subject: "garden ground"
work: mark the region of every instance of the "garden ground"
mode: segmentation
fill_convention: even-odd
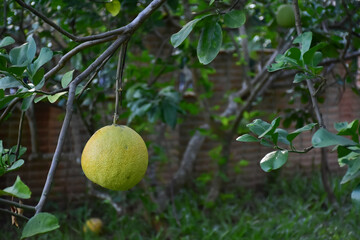
[[[86,201],[80,206],[70,208],[65,211],[55,210],[61,224],[60,229],[37,238],[54,240],[61,239],[247,239],[251,240],[274,239],[308,239],[325,240],[334,239],[345,240],[358,239],[360,232],[358,225],[360,221],[360,215],[358,209],[350,203],[350,194],[354,186],[348,185],[339,185],[340,179],[333,179],[333,185],[340,207],[327,207],[327,198],[322,186],[319,175],[315,174],[312,178],[298,176],[289,181],[280,178],[258,190],[238,189],[223,193],[215,204],[205,203],[206,195],[204,183],[199,182],[189,190],[183,191],[175,197],[167,209],[160,216],[155,213],[156,205],[149,200],[148,195],[138,188],[121,195],[114,193],[114,199],[121,203],[126,209],[126,213],[119,218],[109,203],[101,201]],[[99,237],[89,233],[83,234],[83,224],[89,217],[100,217],[104,223],[103,232]],[[22,234],[8,223],[2,226],[0,233],[0,239],[14,239]],[[50,204],[56,208],[55,204]]]

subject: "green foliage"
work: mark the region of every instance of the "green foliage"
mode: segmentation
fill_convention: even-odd
[[[153,123],[158,119],[160,119],[171,127],[174,128],[177,122],[177,115],[181,110],[178,105],[179,105],[180,99],[179,93],[175,91],[172,87],[168,87],[161,89],[158,93],[145,84],[138,83],[129,88],[126,94],[126,99],[128,102],[128,107],[131,111],[130,115],[128,118],[128,124],[136,117],[141,117],[146,116],[149,121]]]
[[[200,63],[206,65],[212,62],[218,54],[222,46],[223,40],[223,35],[222,22],[226,26],[232,28],[238,28],[245,24],[246,16],[244,11],[237,10],[233,10],[221,15],[209,14],[192,20],[182,27],[180,31],[176,33],[171,36],[171,42],[174,47],[179,47],[185,40],[197,25],[201,25],[198,27],[201,29],[199,39],[197,46],[197,56]]]
[[[13,147],[9,149],[5,149],[3,146],[3,142],[4,141],[0,140],[0,176],[1,176],[6,173],[16,170],[21,167],[24,163],[24,159],[19,159],[26,151],[27,150],[25,147],[21,146],[19,148],[17,158],[16,157],[17,146],[13,146]]]
[[[301,49],[293,47],[289,49],[283,54],[278,55],[275,60],[277,62],[273,64],[267,69],[272,72],[284,69],[295,69],[301,71],[296,74],[294,79],[294,83],[299,83],[307,79],[313,79],[319,76],[323,69],[323,67],[318,65],[322,59],[322,53],[318,51],[328,45],[324,42],[319,43],[310,49],[313,35],[312,32],[305,32],[294,39],[293,43],[301,45]]]
[[[295,130],[289,134],[285,129],[276,128],[279,126],[280,118],[275,118],[271,124],[259,119],[254,120],[253,122],[247,125],[248,129],[257,137],[247,134],[238,137],[236,141],[247,142],[258,142],[267,147],[271,147],[278,150],[269,153],[260,161],[260,165],[263,170],[267,172],[280,168],[288,161],[288,152],[305,153],[313,148],[323,148],[333,146],[337,150],[338,156],[338,161],[340,166],[348,166],[347,173],[342,177],[341,184],[347,183],[358,178],[360,175],[360,155],[359,132],[359,121],[355,120],[350,123],[345,122],[339,123],[335,123],[335,129],[339,132],[336,134],[332,133],[324,128],[320,128],[312,135],[311,146],[301,151],[297,150],[293,145],[293,141],[297,136],[306,131],[311,131],[316,125],[315,123],[311,123]],[[277,143],[280,142],[288,146],[288,148],[284,148]],[[350,136],[353,140],[340,136],[340,135]]]

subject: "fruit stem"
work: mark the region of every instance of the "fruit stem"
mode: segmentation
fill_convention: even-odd
[[[127,39],[122,45],[119,54],[117,69],[116,78],[115,97],[115,108],[113,120],[113,124],[116,124],[116,122],[119,116],[119,100],[120,102],[120,107],[122,107],[122,88],[123,78],[123,74],[125,63],[126,54],[128,41]]]

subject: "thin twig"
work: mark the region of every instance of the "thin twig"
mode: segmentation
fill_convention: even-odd
[[[116,39],[116,36],[111,36],[109,37],[97,40],[92,41],[88,41],[84,43],[80,44],[64,55],[54,67],[44,75],[45,81],[54,75],[65,66],[66,63],[75,55],[81,51],[85,49],[98,44],[103,43]]]
[[[84,92],[88,87],[90,84],[95,78],[98,74],[99,72],[102,68],[108,61],[112,56],[111,54],[107,59],[102,62],[100,66],[99,66],[95,72],[84,86],[80,93],[79,94],[77,98],[77,99],[81,99],[80,98]]]
[[[30,219],[26,217],[26,216],[18,214],[7,209],[0,208],[0,212],[8,213],[9,214],[22,219],[27,221]]]
[[[22,129],[25,112],[26,111],[22,111],[21,114],[19,123],[18,132],[17,144],[15,154],[16,159],[18,159],[19,155],[20,146],[22,137]]]
[[[24,2],[20,0],[14,0],[21,6],[27,9],[35,15],[42,19],[45,22],[61,33],[74,41],[77,41],[77,37],[68,32],[59,26],[50,19],[36,9],[32,7]]]
[[[99,34],[82,37],[75,36],[72,34],[66,31],[52,21],[43,14],[20,0],[14,0],[22,6],[27,9],[35,15],[42,19],[45,22],[64,35],[76,42],[83,42],[95,40],[117,35],[131,33],[135,31],[152,13],[154,11],[167,0],[154,0],[142,11],[138,15],[131,23],[125,26]]]
[[[24,209],[28,210],[35,211],[35,207],[30,205],[23,204],[13,201],[1,198],[0,199],[0,203],[1,203],[11,206],[15,206],[15,207]]]
[[[7,115],[15,106],[20,100],[21,102],[21,98],[16,97],[16,98],[13,99],[9,104],[2,114],[1,113],[0,120],[0,126],[1,124]]]
[[[120,107],[122,107],[122,91],[123,91],[122,87],[123,77],[123,73],[125,64],[127,45],[128,41],[125,41],[122,45],[120,53],[119,51],[117,70],[116,77],[115,96],[115,107],[114,111],[113,124],[116,124],[116,122],[119,116],[119,99],[120,101]]]
[[[0,36],[1,36],[6,32],[7,28],[7,0],[3,0],[3,19],[4,23],[3,25],[3,29],[1,29]]]

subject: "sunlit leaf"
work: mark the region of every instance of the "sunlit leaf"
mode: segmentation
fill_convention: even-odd
[[[111,0],[111,2],[107,2],[105,5],[107,10],[110,12],[112,16],[115,16],[119,14],[117,13],[119,13],[121,9],[121,5],[119,1],[117,0]]]
[[[48,97],[49,102],[52,103],[56,102],[62,95],[66,94],[66,92],[62,92],[49,96]]]
[[[236,140],[236,141],[245,142],[259,142],[259,139],[249,134],[245,134],[241,136],[239,136]]]

